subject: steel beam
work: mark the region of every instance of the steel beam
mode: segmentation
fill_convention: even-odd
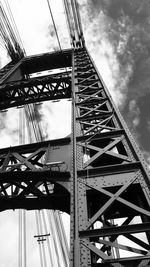
[[[146,232],[150,231],[150,222],[148,223],[138,224],[126,225],[115,227],[104,227],[100,229],[98,229],[82,231],[79,232],[81,238],[92,238],[93,242],[94,240],[94,238],[99,237],[113,236],[118,235],[135,234],[135,233]]]
[[[115,106],[102,79],[98,73],[86,49],[79,49],[74,52],[73,67],[73,92],[74,96],[73,101],[73,132],[74,152],[73,156],[74,164],[72,200],[72,210],[76,210],[72,216],[72,250],[73,264],[70,266],[112,266],[116,267],[127,266],[123,264],[118,252],[123,249],[134,254],[141,254],[141,259],[146,259],[150,244],[143,240],[132,238],[132,234],[142,232],[147,239],[150,228],[150,214],[149,210],[150,206],[150,188],[148,172],[142,156],[139,151],[131,135],[118,110]],[[137,245],[141,245],[143,249],[135,249],[133,245],[127,246],[124,240],[119,243],[118,238],[122,235],[129,240],[129,239]],[[122,226],[117,223],[126,218],[133,218],[130,220],[126,219]],[[146,222],[142,224],[143,216],[146,216]],[[123,261],[129,263],[131,256]],[[132,261],[134,267],[137,266],[137,261]],[[137,217],[142,221],[138,224]],[[137,191],[138,197],[133,194]],[[76,249],[73,251],[73,242]],[[77,261],[77,257],[81,260]],[[116,259],[112,260],[113,256]]]
[[[9,69],[9,74],[4,76],[1,81],[0,94],[0,109],[5,109],[10,107],[48,100],[72,98],[72,137],[33,144],[0,149],[0,210],[20,208],[32,209],[45,208],[59,209],[70,213],[71,217],[70,237],[70,267],[100,266],[121,267],[127,266],[137,267],[149,265],[149,256],[150,240],[149,236],[150,226],[150,179],[148,169],[142,156],[119,111],[115,106],[111,97],[88,52],[85,48],[45,54],[22,59],[17,65]],[[65,73],[37,78],[30,78],[30,74],[40,71],[67,68],[72,67],[72,75],[64,70]],[[119,256],[121,249],[139,255],[123,257]],[[144,233],[141,239],[132,234]],[[68,168],[63,169],[64,162]],[[120,240],[120,235],[125,238]],[[131,245],[127,244],[131,240]]]
[[[71,95],[71,80],[69,76],[68,77],[64,77],[59,74],[58,76],[52,77],[51,76],[35,78],[28,80],[8,83],[0,86],[0,110],[9,109],[7,108],[23,105],[50,100],[70,99]]]

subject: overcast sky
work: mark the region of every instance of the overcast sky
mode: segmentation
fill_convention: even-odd
[[[146,0],[81,0],[79,4],[86,43],[89,50],[115,102],[119,107],[142,150],[148,163],[150,162],[150,144],[149,140],[150,130],[150,91],[149,87],[150,57],[150,51],[149,47],[150,41],[150,1]],[[56,40],[47,4],[47,0],[8,0],[21,37],[27,55],[37,54],[52,51],[58,48],[57,40]],[[58,104],[49,106],[49,104],[44,103],[41,110],[46,134],[51,138],[58,138],[69,134],[70,130],[70,103],[66,101],[65,105],[61,103],[61,113],[60,108],[58,113]],[[13,117],[11,111],[6,114],[0,114],[0,133],[1,143],[5,146],[13,145],[18,143],[18,111],[14,108]],[[50,1],[55,19],[62,47],[67,49],[70,45],[62,3],[60,0]],[[15,218],[9,221],[7,215],[2,215],[0,223],[0,233],[6,232],[10,236],[9,245],[16,248],[17,244],[16,235],[17,231]],[[6,252],[0,254],[0,266],[5,267],[16,266],[16,260],[13,255],[14,251],[10,250],[12,254],[12,258],[8,261]],[[5,52],[1,50],[0,62],[2,67],[8,60]],[[34,265],[36,261],[34,253],[32,260],[28,266]],[[3,239],[3,247],[7,246],[5,237]],[[56,125],[59,125],[61,130],[58,131]],[[14,231],[10,230],[13,226]]]

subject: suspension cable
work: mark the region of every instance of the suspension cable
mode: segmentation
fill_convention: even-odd
[[[52,255],[50,246],[50,242],[49,238],[47,238],[47,242],[49,254],[50,262],[51,266],[54,266],[54,263]],[[41,210],[43,221],[46,234],[47,232],[48,234],[48,229],[46,223],[45,215],[44,210]]]
[[[57,239],[58,239],[61,251],[63,260],[64,260],[65,266],[68,266],[69,262],[68,263],[69,257],[66,257],[70,255],[66,255],[66,245],[64,240],[63,237],[61,229],[60,221],[59,221],[58,217],[60,217],[58,213],[59,212],[55,212],[54,210],[54,221],[56,226],[57,232]]]
[[[58,218],[58,210],[55,214],[52,210],[49,215],[49,223],[51,231],[52,237],[56,255],[57,257],[58,266],[60,267],[61,266],[59,257],[59,253],[63,254],[62,255],[62,258],[65,266],[68,266],[69,255],[68,254],[66,251],[68,251],[68,248],[66,248],[66,242],[62,233],[61,227],[63,227],[63,226]],[[39,124],[37,121],[37,117],[35,115],[35,104],[33,104],[27,109],[28,115],[28,117],[31,123],[34,130],[35,138],[38,141],[43,141],[43,139],[42,134],[39,134],[40,125]],[[50,214],[53,219],[53,223],[52,223],[50,218]],[[57,247],[59,243],[59,251]],[[56,239],[57,238],[58,243],[57,245]],[[41,226],[41,231],[42,229],[42,224]],[[57,213],[57,218],[56,216]],[[43,244],[42,247],[43,249]],[[49,256],[50,258],[50,253]],[[38,128],[37,126],[38,124]],[[44,219],[43,220],[44,222]]]
[[[44,233],[43,232],[42,222],[40,210],[37,211],[38,215],[39,223],[40,231],[40,235],[42,235],[42,237]],[[43,256],[44,267],[47,267],[46,257],[45,250],[45,245],[43,241],[40,242],[42,242],[42,246]]]
[[[51,210],[52,211],[47,211],[47,213],[49,224],[51,230],[51,234],[53,241],[56,255],[57,259],[58,266],[61,267],[59,254],[57,246],[56,239],[55,235],[54,226],[51,220],[53,216],[52,213],[53,215],[53,211]]]
[[[26,267],[27,258],[26,247],[26,211],[24,210],[19,210],[19,246],[18,250],[19,254],[18,257],[18,261],[19,267]],[[25,129],[24,125],[25,121],[24,113],[22,109],[20,109],[19,112],[19,145],[23,144],[25,140],[24,129]]]
[[[13,25],[14,30],[18,41],[19,43],[19,45],[20,43],[23,50],[25,56],[26,54],[22,41],[18,30],[13,16],[10,6],[8,2],[8,0],[5,0],[5,2],[8,12],[10,16],[11,21]]]
[[[19,220],[19,224],[18,222],[19,226],[18,231],[19,229],[18,233],[19,231],[18,238],[18,245],[19,243],[18,250],[18,266],[21,267],[22,267],[22,213],[20,209],[19,210],[19,215],[18,213]]]
[[[63,227],[60,222],[59,218],[54,218],[54,212],[51,211],[49,215],[48,214],[48,219],[51,231],[52,240],[53,240],[54,249],[56,254],[58,266],[61,267],[60,261],[60,257],[59,253],[61,253],[63,261],[65,266],[68,266],[68,263],[69,259],[66,246],[66,242],[62,233],[64,231],[60,228]],[[37,122],[36,109],[35,104],[32,104],[25,106],[24,110],[25,110],[27,126],[27,129],[30,134],[30,142],[34,140],[33,139],[37,141],[43,141],[42,131],[40,125],[38,120]],[[39,243],[39,249],[40,257],[41,267],[46,267],[45,264],[46,264],[45,251],[44,244],[40,242]],[[36,210],[36,217],[37,231],[39,236],[40,232],[43,233],[42,222],[39,214],[38,216]],[[47,238],[47,243],[49,254],[49,258],[53,258],[51,256],[50,246]],[[41,218],[43,218],[43,223],[46,231],[44,217]],[[52,216],[53,223],[52,224],[51,220],[50,216]],[[32,133],[31,126],[33,130],[33,132]],[[56,237],[58,241],[56,243]],[[59,243],[59,248],[57,247],[58,245]],[[43,211],[42,213],[42,217],[43,216]],[[60,214],[57,215],[60,216]],[[34,138],[33,136],[34,133]],[[55,236],[54,234],[55,231]]]
[[[56,213],[56,217],[58,221],[58,223],[60,226],[59,227],[61,232],[62,238],[63,242],[64,240],[64,245],[65,253],[66,261],[69,260],[69,249],[67,240],[66,235],[64,228],[63,221],[62,220],[62,216],[59,216],[61,215],[57,212],[58,213],[54,212]]]
[[[49,10],[53,24],[54,28],[58,43],[60,50],[61,52],[62,50],[59,38],[56,26],[52,12],[51,7],[49,1],[50,0],[47,0],[47,2]]]
[[[68,2],[65,0],[63,2],[64,7],[64,11],[66,16],[65,16],[68,28],[69,36],[70,40],[70,44],[72,42],[73,34],[71,24],[69,13],[69,9]]]
[[[23,210],[23,233],[24,237],[23,235],[24,243],[24,267],[26,267],[27,260],[27,256],[26,253],[27,255],[26,250],[26,212],[27,211]]]
[[[0,35],[8,52],[12,57],[12,52],[17,53],[14,51],[18,48],[15,45],[17,44],[21,50],[25,55],[25,51],[22,44],[21,39],[11,12],[11,10],[7,0],[5,0],[6,5],[11,19],[12,25],[10,24],[7,16],[5,11],[0,7],[0,12],[4,20],[0,19],[0,25],[1,29],[0,31]],[[29,134],[30,141],[33,141],[34,137],[33,138],[33,134],[38,142],[43,140],[41,128],[39,124],[36,119],[35,110],[35,104],[25,106],[24,111],[27,119],[26,120],[27,130]],[[19,210],[19,254],[18,263],[19,267],[23,267],[22,263],[23,257],[24,259],[24,267],[26,267],[26,211]],[[67,261],[68,250],[67,245],[63,231],[63,226],[61,223],[60,215],[56,215],[55,222],[55,227],[51,220],[50,216],[54,216],[54,214],[54,212],[48,213],[48,218],[52,234],[54,229],[54,227],[57,232],[57,237],[61,247],[61,251],[63,254],[63,258],[66,266],[68,266]],[[45,249],[44,244],[39,243],[39,250],[41,267],[47,267],[46,262]],[[37,231],[38,235],[42,234],[43,232],[41,214],[36,211],[35,212]],[[62,52],[61,45],[56,26],[50,5],[49,0],[47,0],[48,5],[56,35],[60,51]],[[20,139],[22,140],[21,143],[25,143],[25,137],[24,130],[25,128],[23,116],[24,116],[21,109],[20,122],[21,135]],[[56,240],[54,235],[53,240],[56,254],[58,262],[58,266],[61,267],[59,251]],[[43,221],[45,232],[47,228],[44,212],[42,211]],[[49,253],[50,261],[54,262],[53,261],[50,248],[50,244],[47,240]],[[22,252],[24,247],[24,256]],[[16,51],[20,53],[19,50]],[[33,133],[31,132],[33,128]]]
[[[33,105],[35,104],[25,105],[26,118],[28,118],[27,121],[28,129],[29,133],[32,125],[32,127],[34,135],[34,139],[37,141],[42,141],[42,136],[39,136],[38,133],[38,129],[40,128],[36,128],[35,121],[38,124],[36,120],[37,119],[35,115],[35,110]],[[45,254],[45,248],[43,247],[44,245],[43,243],[39,242],[39,249],[40,255],[41,267],[45,267],[45,261],[46,263]],[[36,219],[38,234],[40,237],[41,231],[43,232],[42,228],[41,219],[39,214],[38,211],[35,211],[36,215]],[[57,251],[57,246],[54,240],[53,239],[54,243],[55,251]],[[56,252],[57,257],[58,259],[58,252]],[[32,135],[30,135],[30,140],[32,137]],[[60,263],[59,266],[60,267],[61,267]],[[30,124],[28,123],[31,123],[31,126]],[[38,139],[41,138],[41,140]],[[50,253],[49,256],[50,258]],[[52,230],[53,232],[53,229]]]
[[[38,237],[40,234],[40,229],[39,225],[38,214],[37,210],[35,210],[35,215],[36,221],[37,231]],[[40,258],[41,267],[44,267],[43,262],[42,253],[41,242],[38,242],[39,246],[39,250]]]
[[[77,46],[83,47],[84,45],[84,38],[82,29],[81,20],[79,12],[78,5],[76,0],[72,0],[68,1],[69,0],[62,0],[64,1],[64,5],[66,13],[66,17],[68,22],[69,28],[69,32],[72,42],[71,41],[72,46],[76,48],[76,46],[79,47]]]
[[[57,28],[55,22],[54,18],[50,4],[49,0],[47,0],[47,2],[48,6],[52,21],[56,36],[58,43],[58,47],[59,45],[60,52],[62,52],[62,49],[60,41],[58,34]],[[65,70],[68,77],[69,77],[69,74],[66,67],[65,66]]]
[[[25,56],[25,50],[21,41],[21,39],[14,20],[11,11],[9,4],[5,1],[5,10],[4,7],[1,1],[0,2],[0,26],[1,24],[0,31],[0,35],[3,42],[8,53],[12,60],[18,60]],[[7,13],[6,11],[7,9]],[[9,18],[8,16],[9,14]]]

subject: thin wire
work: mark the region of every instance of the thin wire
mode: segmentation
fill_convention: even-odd
[[[66,17],[66,22],[68,29],[70,41],[71,44],[72,40],[71,35],[73,36],[73,33],[72,32],[70,19],[68,13],[69,15],[69,11],[67,10],[69,10],[68,3],[67,4],[66,0],[63,0],[63,4],[65,15],[66,13],[65,19]]]
[[[5,44],[4,46],[1,42],[0,45],[5,51],[6,49]]]
[[[31,123],[33,128],[33,132],[35,136],[35,139],[37,142],[38,140],[39,142],[37,133],[34,122],[33,114],[31,110],[31,105],[26,105],[26,114],[28,119],[29,117],[29,129],[30,127],[30,121]]]
[[[39,219],[39,224],[40,234],[43,235],[44,234],[43,231],[42,222],[40,210],[37,211]],[[45,250],[45,245],[43,241],[40,242],[42,242],[41,245],[42,243],[43,257],[44,267],[47,267],[46,257]]]
[[[19,209],[19,215],[18,213],[19,221],[19,238],[18,236],[19,240],[18,253],[18,266],[21,267],[22,267],[22,224],[23,226],[22,219],[22,210]],[[22,140],[21,141],[22,137],[21,139],[22,129],[22,115],[20,110],[19,112],[19,144],[20,144]]]
[[[12,39],[12,43],[15,47],[15,43],[17,43],[17,41],[15,37],[15,35],[11,26],[8,19],[5,11],[3,7],[1,5],[1,12],[2,18],[4,22],[4,27],[3,29],[7,28],[5,29],[9,32],[7,33],[6,31],[6,35],[8,39],[10,34],[10,39],[11,37],[10,41],[10,43]]]
[[[71,4],[72,8],[73,16],[75,27],[75,32],[76,30],[78,37],[80,34],[80,32],[78,22],[76,10],[74,1],[72,0],[71,0]]]
[[[69,249],[67,240],[65,231],[64,226],[62,219],[62,217],[58,212],[57,214],[57,220],[59,220],[61,233],[62,233],[63,239],[65,243],[65,246],[64,246],[66,250],[66,254],[68,260],[69,258]]]
[[[52,12],[51,7],[49,1],[50,0],[47,0],[48,7],[50,12],[51,17],[55,31],[55,32],[57,39],[60,50],[62,51],[61,45],[60,42],[58,35],[56,26]]]
[[[36,209],[35,214],[36,222],[37,230],[37,234],[40,235],[40,231],[38,217],[38,213],[36,212],[38,212]],[[41,247],[41,243],[39,241],[39,251],[40,259],[41,267],[45,267],[43,265],[42,250]]]
[[[29,139],[29,143],[35,142],[34,141],[32,135],[31,129],[28,118],[29,116],[27,106],[25,106],[24,111],[25,111],[26,119],[27,130]]]
[[[62,49],[59,38],[58,33],[54,19],[51,8],[49,0],[47,0],[47,2],[50,13],[54,28],[55,32],[59,47],[59,48],[62,53]],[[65,66],[66,73],[69,78],[69,74],[66,67]]]
[[[60,219],[59,221],[60,214],[57,214],[59,213],[54,211],[54,216],[56,228],[57,230],[58,238],[61,250],[63,259],[66,267],[67,265],[68,267],[69,262],[68,261],[69,257],[68,256],[70,255],[66,255],[66,246],[65,241],[62,234],[62,225],[60,223]]]
[[[22,264],[24,261],[24,265],[23,266],[26,267],[27,265],[27,258],[26,241],[26,211],[24,210],[20,210],[19,213],[19,230],[20,228],[19,237],[20,235],[19,240],[20,243],[19,248],[19,257],[20,259],[18,260],[19,264],[19,267],[22,267]],[[22,109],[20,109],[19,112],[19,145],[23,144],[25,140],[25,139],[24,128],[25,130],[24,124],[25,122],[24,113]]]
[[[50,262],[51,266],[54,266],[54,263],[52,255],[50,246],[50,242],[49,238],[47,238],[47,242],[49,254]],[[48,229],[46,223],[45,215],[44,210],[41,210],[43,221],[46,234],[47,232],[48,234]]]
[[[0,17],[1,25],[0,30],[3,41],[9,55],[12,59],[13,60],[15,60],[21,58],[25,55],[25,50],[23,46],[22,42],[13,17],[9,4],[5,1],[5,8],[4,10],[4,8],[1,2],[0,3]],[[6,8],[7,12],[7,14],[5,10]],[[9,19],[8,17],[9,14]]]
[[[49,224],[51,231],[51,233],[53,241],[56,254],[58,266],[61,267],[59,256],[59,254],[56,241],[54,229],[51,219],[53,211],[47,211],[47,213]]]
[[[82,28],[81,19],[78,7],[77,1],[75,0],[71,0],[72,6],[75,11],[75,15],[78,26],[78,33],[80,36],[81,37],[82,36],[83,38],[83,33]]]
[[[19,214],[18,218],[19,216],[19,227],[18,228],[19,232],[18,239],[19,243],[18,250],[18,266],[21,267],[22,267],[22,211],[19,209],[18,213],[19,212],[18,216]]]
[[[56,218],[55,210],[53,214],[54,214],[54,221],[56,229],[57,229],[56,232],[57,237],[56,237],[59,243],[60,249],[61,254],[65,264],[67,267],[67,262],[65,257],[65,253],[63,248],[63,244],[61,243],[63,243],[61,239],[60,231],[57,219]]]
[[[24,246],[24,267],[28,266],[27,265],[27,260],[26,245],[26,212],[27,211],[23,210],[23,232]]]
[[[26,54],[22,41],[18,30],[13,16],[10,6],[7,0],[5,0],[5,3],[9,14],[12,22],[13,24],[17,39],[18,39],[18,41],[21,45],[24,53],[26,56]]]

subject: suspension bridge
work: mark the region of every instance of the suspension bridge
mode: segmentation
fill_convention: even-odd
[[[74,0],[63,0],[64,11],[67,22],[71,44],[68,49],[63,50],[50,0],[46,1],[58,45],[58,50],[52,52],[28,56],[22,42],[8,1],[6,0],[0,6],[0,44],[7,52],[10,58],[10,62],[0,70],[0,112],[7,112],[9,108],[17,107],[19,112],[19,145],[4,148],[0,148],[0,211],[11,210],[18,210],[18,267],[28,267],[29,261],[27,231],[27,210],[34,210],[34,220],[36,227],[36,233],[32,237],[37,244],[39,251],[39,266],[44,267],[50,266],[67,267],[107,266],[122,267],[128,266],[139,267],[150,266],[150,238],[149,234],[150,226],[150,196],[149,171],[142,155],[118,109],[114,104],[111,96],[95,66],[86,46],[78,2]],[[72,111],[71,134],[65,137],[49,140],[45,140],[44,130],[39,115],[40,103],[46,101],[55,102],[62,100],[70,100]],[[65,213],[70,215],[70,229],[66,230],[63,217]],[[68,234],[70,239],[68,244]]]

